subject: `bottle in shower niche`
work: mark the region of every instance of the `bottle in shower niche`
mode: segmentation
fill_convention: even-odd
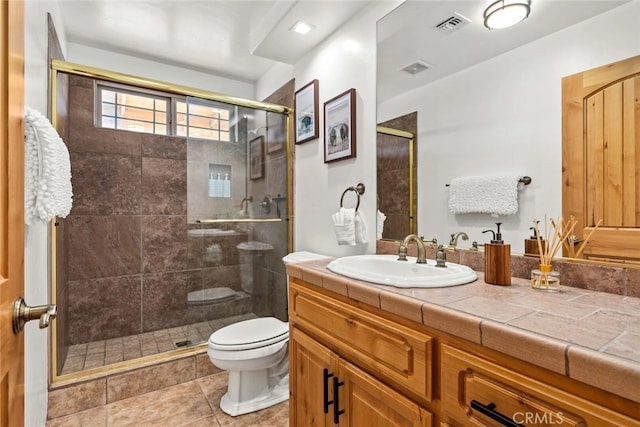
[[[232,197],[231,196],[231,182],[230,178],[229,173],[225,173],[225,175],[223,181],[223,197],[228,198]]]
[[[215,189],[215,197],[223,197],[224,189],[224,181],[222,180],[222,176],[220,172],[218,172],[216,176]]]
[[[215,192],[216,188],[216,180],[213,172],[209,172],[208,189],[208,195],[210,198],[217,197]]]

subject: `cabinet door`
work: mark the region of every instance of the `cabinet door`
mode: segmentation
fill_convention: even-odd
[[[339,416],[339,426],[345,427],[432,427],[432,414],[409,399],[395,391],[350,363],[341,359],[340,363],[339,378],[342,384],[339,388],[339,409],[345,412]]]
[[[333,419],[333,407],[329,403],[333,397],[332,378],[337,374],[337,357],[334,353],[294,327],[290,332],[290,426],[298,427],[334,426]],[[325,415],[325,410],[329,411]]]

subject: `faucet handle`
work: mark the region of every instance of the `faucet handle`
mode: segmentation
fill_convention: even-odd
[[[398,252],[398,261],[407,261],[407,247],[403,244],[402,243],[399,247]]]
[[[446,268],[446,253],[445,253],[443,245],[439,245],[437,249],[436,258],[436,267],[442,267]]]

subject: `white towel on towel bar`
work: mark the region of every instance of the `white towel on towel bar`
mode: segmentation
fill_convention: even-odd
[[[518,212],[518,191],[519,179],[524,175],[512,174],[502,174],[500,175],[470,176],[454,178],[451,182],[449,188],[449,211],[455,214],[472,213],[488,213],[493,216],[504,215],[512,215]]]
[[[70,213],[72,203],[71,168],[68,149],[47,118],[36,110],[25,106],[25,150],[24,154],[25,166],[25,222],[28,226],[38,220],[47,221],[56,216],[65,217]]]

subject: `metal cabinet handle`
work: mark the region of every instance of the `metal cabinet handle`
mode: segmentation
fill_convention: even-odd
[[[28,307],[22,297],[18,297],[14,302],[13,307],[13,328],[14,334],[20,333],[23,329],[25,324],[29,321],[39,319],[39,325],[40,329],[48,327],[51,320],[57,316],[57,307],[54,305],[47,305]]]
[[[511,419],[495,410],[496,406],[494,403],[489,403],[488,405],[484,405],[476,400],[472,400],[470,405],[472,409],[474,409],[492,419],[500,423],[506,427],[526,427],[522,424],[517,423]]]
[[[334,376],[333,381],[333,394],[334,409],[333,413],[334,417],[334,424],[339,424],[339,416],[346,411],[339,409],[339,387],[344,385],[344,382],[340,382],[338,378]]]
[[[329,400],[329,390],[328,392],[329,384],[329,378],[333,377],[333,374],[329,372],[327,368],[323,368],[323,405],[324,413],[328,415],[329,409],[329,405],[333,404],[335,400]]]

